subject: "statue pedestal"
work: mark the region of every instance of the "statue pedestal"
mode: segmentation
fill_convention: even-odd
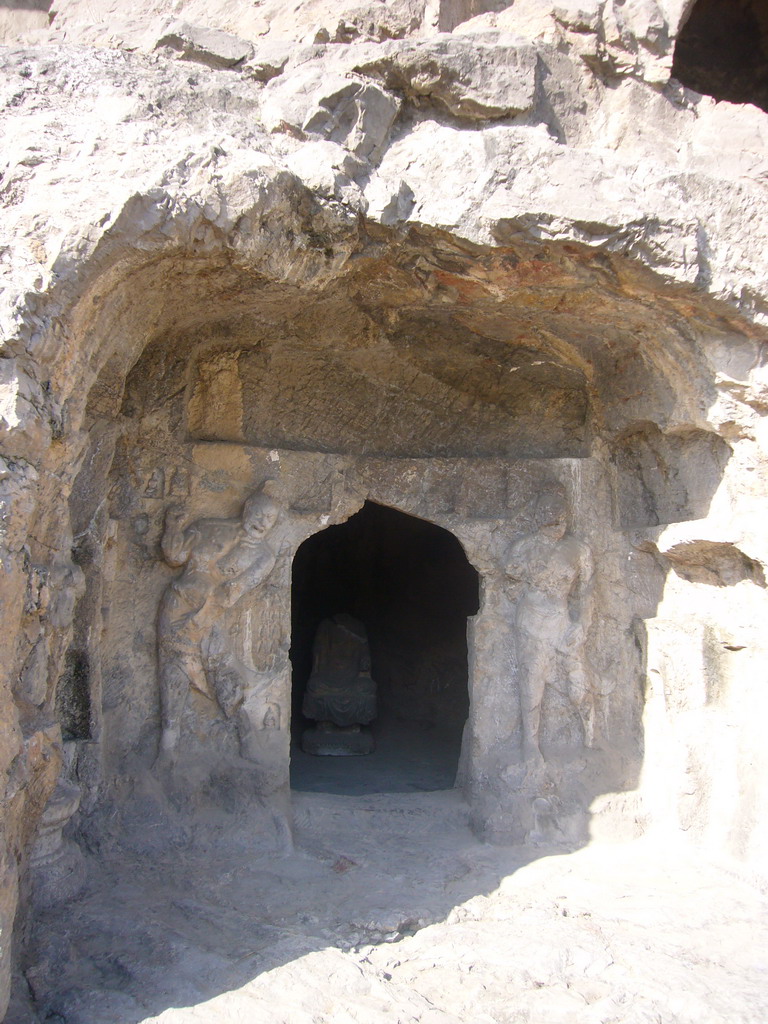
[[[377,713],[376,684],[370,674],[370,655],[365,625],[347,614],[341,613],[320,623],[313,643],[313,669],[308,681],[301,709],[305,717],[316,722],[316,726],[307,729],[302,736],[303,752],[320,756],[351,756],[371,754],[375,748],[372,733],[364,727],[375,718]]]
[[[371,731],[361,726],[337,727],[329,723],[322,723],[316,727],[305,730],[302,736],[302,748],[305,753],[318,756],[349,756],[366,755],[372,753],[376,747]]]
[[[35,902],[39,904],[49,904],[73,898],[84,887],[84,864],[82,852],[76,843],[64,838],[62,831],[80,805],[80,789],[74,784],[60,777],[55,790],[44,811],[30,858],[30,871]]]

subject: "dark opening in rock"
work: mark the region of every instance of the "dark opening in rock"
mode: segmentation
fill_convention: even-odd
[[[91,711],[88,654],[82,650],[70,649],[66,656],[65,669],[58,683],[56,695],[56,715],[61,724],[62,735],[65,740],[86,740],[91,738]]]
[[[293,788],[350,792],[400,791],[449,788],[454,784],[464,726],[468,711],[466,619],[478,611],[478,576],[456,538],[444,529],[387,507],[369,502],[347,522],[310,537],[298,550],[293,565],[292,607],[293,723],[292,778]],[[376,716],[370,726],[375,744],[374,753],[359,757],[314,757],[301,751],[301,733],[315,724],[302,714],[318,628],[332,617],[344,621],[349,617],[364,625],[370,650],[371,675],[376,685]]]
[[[763,0],[698,0],[678,38],[675,49],[672,73],[683,85],[719,100],[725,100],[736,103],[752,103],[768,111],[768,4]]]

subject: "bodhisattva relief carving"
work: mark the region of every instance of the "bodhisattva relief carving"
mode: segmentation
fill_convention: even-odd
[[[253,674],[234,653],[232,641],[221,627],[227,611],[266,582],[275,565],[276,555],[268,539],[279,513],[278,505],[261,491],[246,499],[239,519],[204,518],[183,526],[186,511],[176,504],[167,509],[161,547],[164,560],[172,567],[184,569],[166,588],[160,603],[157,631],[162,720],[160,756],[165,763],[175,760],[179,745],[182,715],[191,688],[216,702],[229,719],[241,711],[246,688],[255,685]],[[279,727],[279,723],[273,714],[269,727]]]
[[[564,494],[554,488],[542,492],[536,504],[535,515],[536,531],[516,541],[509,549],[505,571],[514,608],[514,623],[522,722],[523,755],[528,760],[542,761],[540,745],[541,709],[546,687],[560,681],[566,683],[568,698],[581,718],[585,744],[591,747],[594,737],[594,701],[585,644],[593,613],[593,560],[589,545],[567,532],[566,520],[567,510]]]

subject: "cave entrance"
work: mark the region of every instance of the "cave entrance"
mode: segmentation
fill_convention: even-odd
[[[768,111],[768,3],[764,0],[697,0],[680,32],[675,48],[672,75],[684,85],[719,101],[724,100],[736,103],[752,103]]]
[[[467,618],[478,613],[480,580],[458,540],[443,528],[388,507],[368,502],[348,521],[311,536],[299,548],[294,559],[292,583],[292,709],[291,784],[294,789],[352,794],[446,789],[454,786],[469,707],[468,681]],[[376,716],[369,726],[374,752],[356,756],[325,756],[304,752],[301,737],[319,724],[303,714],[319,628],[330,619],[343,624],[362,623],[367,633],[371,676],[376,685]],[[360,657],[359,643],[353,640],[354,657]]]

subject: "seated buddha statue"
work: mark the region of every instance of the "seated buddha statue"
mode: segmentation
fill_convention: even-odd
[[[377,716],[376,684],[371,676],[370,655],[366,628],[360,621],[344,612],[322,621],[318,627],[313,644],[313,666],[306,688],[302,709],[304,716],[315,721],[317,725],[304,731],[301,747],[308,753],[320,755],[349,755],[371,753],[374,748],[373,737],[365,727]]]

